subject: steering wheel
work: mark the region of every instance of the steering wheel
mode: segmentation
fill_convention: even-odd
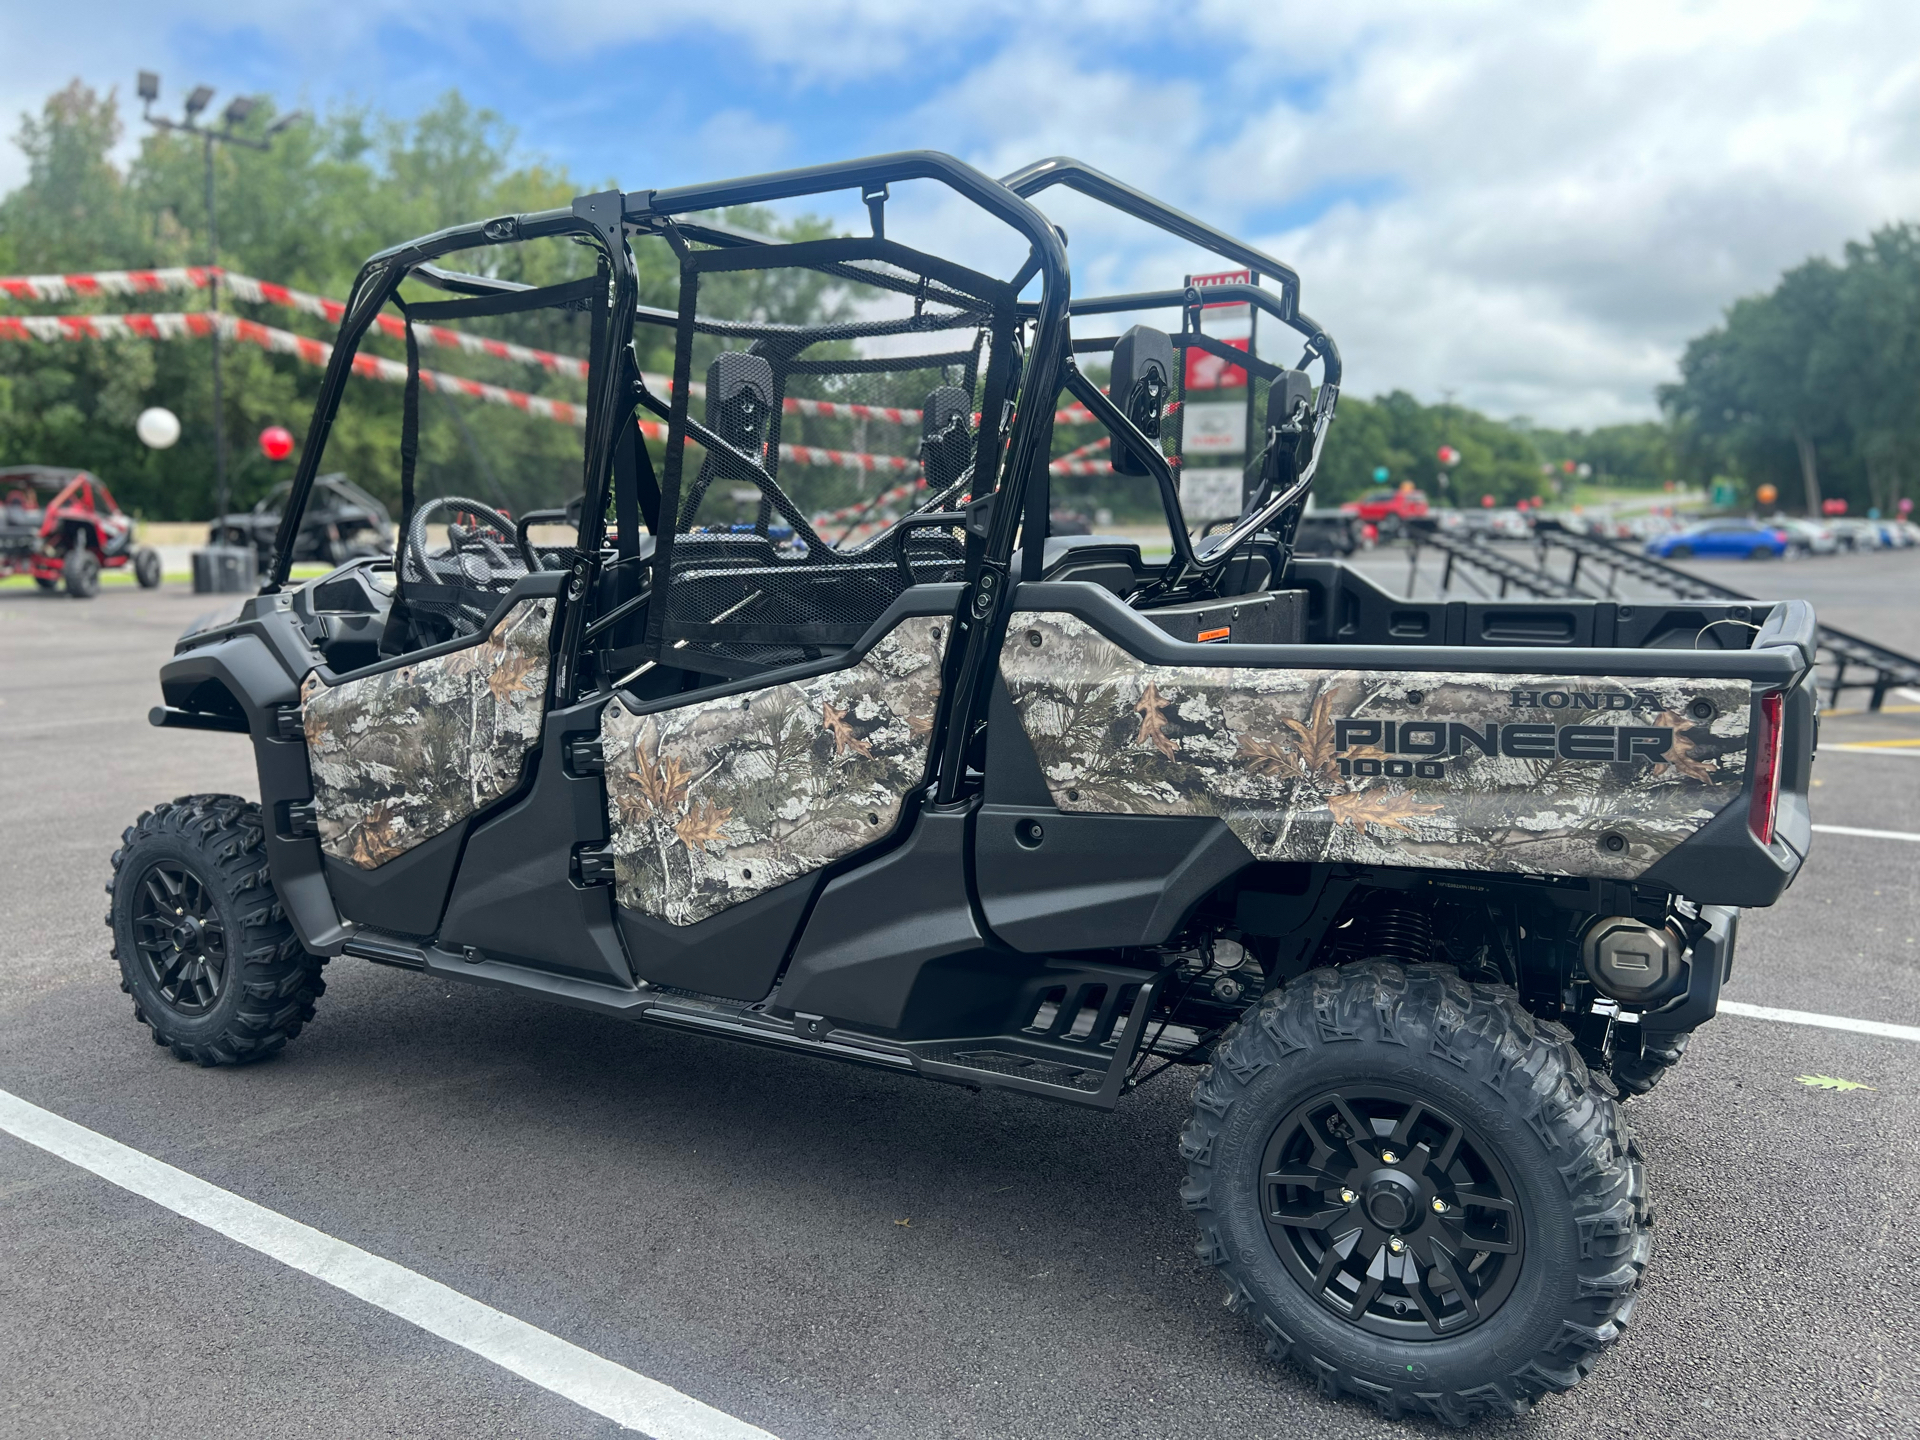
[[[490,507],[466,497],[448,496],[430,500],[416,509],[406,538],[406,555],[422,580],[469,588],[486,588],[503,573],[536,572],[541,568],[509,518]],[[439,511],[450,512],[445,522],[449,544],[444,551],[430,554],[425,540],[429,517]],[[521,552],[518,560],[508,551],[510,545]],[[464,517],[478,523],[462,524],[457,517]]]

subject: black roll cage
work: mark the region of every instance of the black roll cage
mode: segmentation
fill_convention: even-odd
[[[1032,163],[1001,178],[1002,185],[1027,198],[1059,184],[1280,283],[1278,295],[1256,284],[1209,286],[1204,297],[1194,288],[1075,299],[1070,304],[1070,315],[1127,313],[1178,308],[1182,327],[1173,338],[1177,348],[1197,347],[1271,381],[1281,368],[1203,334],[1198,323],[1202,306],[1240,300],[1254,306],[1306,338],[1299,369],[1318,358],[1323,377],[1313,406],[1311,452],[1294,483],[1222,532],[1195,545],[1190,541],[1179,502],[1177,482],[1158,445],[1144,436],[1113,403],[1094,404],[1087,392],[1099,393],[1070,363],[1064,383],[1155,479],[1175,550],[1160,584],[1165,590],[1177,587],[1190,577],[1216,574],[1244,542],[1277,519],[1310,491],[1335,409],[1342,372],[1339,349],[1320,325],[1299,310],[1300,281],[1297,272],[1281,261],[1072,157],[1055,156]],[[1111,349],[1112,338],[1073,341],[1074,353]],[[1044,525],[1039,536],[1027,539],[1035,579],[1044,539]]]
[[[366,262],[353,285],[284,512],[263,594],[287,584],[295,537],[358,346],[379,312],[409,277],[457,296],[483,298],[531,289],[521,284],[445,270],[431,262],[451,252],[554,236],[573,236],[596,249],[608,292],[592,299],[598,340],[590,357],[581,522],[566,593],[571,603],[585,598],[599,573],[617,433],[639,403],[659,413],[658,398],[642,394],[630,339],[634,322],[681,325],[679,314],[641,306],[628,235],[645,232],[725,249],[795,247],[695,213],[856,188],[869,209],[874,235],[862,248],[884,253],[884,206],[893,182],[932,179],[994,216],[1029,240],[1029,256],[1004,293],[1015,297],[1038,278],[1039,298],[1012,302],[1012,313],[1033,327],[1019,370],[1018,403],[1000,467],[978,466],[968,529],[976,535],[957,613],[934,772],[936,807],[966,802],[968,751],[981,725],[1012,598],[1014,539],[1026,520],[1022,578],[1037,579],[1044,544],[1054,397],[1069,388],[1157,480],[1182,576],[1216,574],[1242,543],[1310,487],[1338,391],[1340,356],[1330,337],[1298,309],[1299,279],[1291,267],[1076,160],[1055,156],[997,180],[939,151],[909,151],[704,184],[581,196],[571,207],[460,224],[382,251]],[[1183,313],[1182,344],[1225,349],[1198,331],[1199,294],[1192,289],[1074,300],[1064,234],[1027,198],[1060,183],[1279,282],[1278,294],[1257,285],[1212,287],[1208,300],[1245,300],[1306,337],[1306,355],[1323,363],[1323,379],[1315,406],[1312,456],[1296,485],[1196,549],[1187,534],[1172,471],[1158,448],[1074,364],[1074,344],[1069,316],[1179,307]],[[556,704],[574,700],[576,658],[589,624],[586,605],[568,603],[553,670]],[[1273,365],[1234,349],[1230,358],[1269,379]],[[683,420],[688,386],[677,382],[670,409]]]

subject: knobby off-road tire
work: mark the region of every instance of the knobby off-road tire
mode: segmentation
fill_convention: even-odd
[[[133,997],[135,1019],[149,1027],[155,1044],[168,1047],[177,1058],[207,1065],[244,1063],[273,1055],[314,1016],[314,1003],[324,991],[323,959],[304,950],[277,898],[264,851],[264,830],[258,805],[230,795],[197,795],[156,806],[123,833],[122,846],[113,853],[107,918],[124,990]]]
[[[1690,1034],[1683,1033],[1671,1036],[1639,1037],[1640,1048],[1630,1052],[1623,1048],[1615,1050],[1610,1067],[1611,1076],[1622,1093],[1628,1096],[1644,1095],[1656,1085],[1669,1069],[1679,1062],[1688,1047]],[[1630,1027],[1615,1025],[1615,1037]]]
[[[92,551],[83,544],[74,547],[63,560],[62,579],[68,594],[75,598],[91,598],[97,595],[100,585],[100,564]]]
[[[1330,1397],[1370,1398],[1384,1415],[1428,1414],[1448,1423],[1523,1414],[1538,1396],[1574,1386],[1629,1323],[1653,1238],[1640,1160],[1617,1103],[1595,1087],[1565,1028],[1531,1018],[1509,987],[1466,984],[1451,967],[1373,962],[1311,972],[1268,996],[1226,1033],[1196,1088],[1193,1115],[1181,1141],[1189,1172],[1181,1194],[1200,1225],[1199,1256],[1224,1272],[1230,1309],[1249,1315],[1264,1333],[1270,1355],[1298,1362]],[[1476,1252],[1472,1240],[1507,1249]]]
[[[160,586],[163,578],[163,564],[158,552],[150,547],[140,547],[132,552],[131,565],[140,589],[151,589]]]

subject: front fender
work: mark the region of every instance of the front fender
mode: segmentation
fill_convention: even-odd
[[[244,717],[254,747],[267,855],[279,900],[307,950],[319,954],[337,954],[348,934],[329,891],[317,837],[290,834],[289,805],[311,801],[313,793],[304,736],[297,726],[281,727],[281,711],[300,706],[299,679],[260,635],[243,631],[181,653],[163,665],[159,676],[167,706],[185,712]]]

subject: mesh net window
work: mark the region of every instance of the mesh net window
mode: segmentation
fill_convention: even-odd
[[[652,634],[663,658],[682,668],[730,676],[821,657],[852,645],[908,587],[962,579],[966,547],[957,509],[970,498],[982,440],[977,420],[996,332],[994,281],[913,267],[913,253],[888,245],[886,258],[828,259],[833,247],[868,248],[862,241],[791,247],[823,256],[806,262],[768,255],[743,268],[740,255],[696,252],[683,272],[675,384],[687,387],[667,436],[661,551],[657,552]]]

